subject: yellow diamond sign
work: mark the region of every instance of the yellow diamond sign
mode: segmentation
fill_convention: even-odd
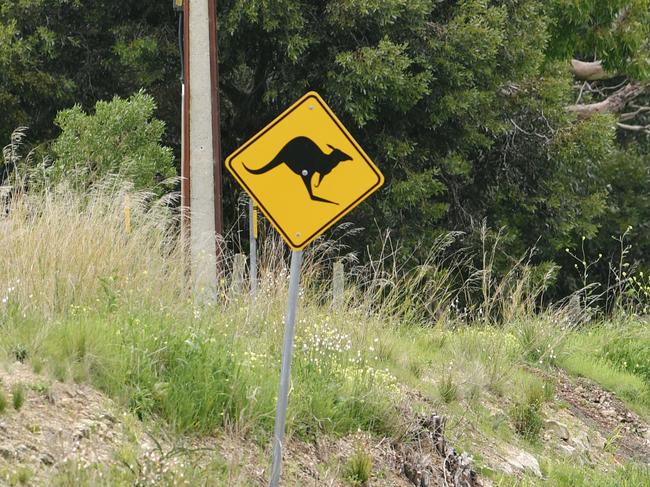
[[[292,249],[298,250],[303,248],[378,189],[385,182],[382,174],[318,94],[310,91],[225,160],[226,167],[256,203]]]

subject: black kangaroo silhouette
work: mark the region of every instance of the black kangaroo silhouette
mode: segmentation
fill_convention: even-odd
[[[326,203],[337,204],[337,203],[314,195],[311,184],[312,175],[316,173],[318,177],[314,187],[318,187],[326,175],[342,162],[353,159],[339,149],[327,144],[333,151],[327,155],[309,137],[299,136],[289,141],[270,162],[257,169],[251,169],[244,164],[245,169],[252,174],[263,174],[284,163],[296,174],[300,176],[312,200]]]

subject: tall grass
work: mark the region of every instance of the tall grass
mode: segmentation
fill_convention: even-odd
[[[189,292],[186,255],[178,234],[177,216],[166,199],[156,199],[152,194],[135,192],[111,179],[84,194],[79,194],[62,185],[37,191],[13,193],[0,213],[0,352],[8,359],[19,357],[61,380],[89,382],[121,401],[141,417],[158,416],[181,431],[206,432],[225,427],[256,435],[271,431],[277,384],[288,272],[286,247],[269,231],[260,246],[260,291],[255,301],[231,293],[229,278],[235,232],[223,241],[217,302],[209,306],[195,306]],[[462,247],[460,233],[441,234],[424,262],[414,267],[387,234],[380,256],[365,256],[361,265],[342,242],[358,231],[344,224],[338,230],[341,240],[320,239],[305,253],[293,380],[295,384],[288,421],[291,433],[309,437],[324,433],[342,434],[361,428],[382,433],[403,427],[395,421],[403,399],[396,376],[420,383],[442,384],[431,370],[448,370],[450,358],[463,373],[471,371],[471,381],[458,382],[456,370],[449,372],[447,388],[456,398],[482,388],[499,393],[515,360],[554,361],[568,333],[582,320],[580,310],[569,300],[553,306],[544,305],[543,295],[554,270],[532,266],[530,253],[512,261],[512,268],[503,275],[494,271],[499,238],[478,257]],[[348,285],[343,303],[332,310],[328,291],[332,263],[341,259],[346,263]],[[445,343],[444,330],[461,328]],[[127,226],[125,207],[132,222]]]
[[[0,352],[11,361],[19,350],[24,361],[36,364],[60,380],[91,383],[121,401],[142,418],[158,416],[180,431],[199,433],[225,427],[254,435],[271,431],[275,406],[286,287],[286,250],[272,237],[262,249],[260,292],[255,302],[231,295],[228,277],[232,254],[224,251],[217,304],[196,308],[189,295],[183,249],[177,234],[176,216],[163,201],[109,181],[83,196],[60,186],[39,192],[13,194],[2,215],[0,270],[2,300],[0,304]],[[341,434],[361,428],[387,432],[396,402],[389,392],[394,380],[388,373],[372,366],[372,353],[364,349],[362,340],[351,347],[353,325],[342,316],[331,319],[312,298],[330,256],[341,253],[336,243],[322,241],[307,254],[303,275],[302,320],[296,339],[307,347],[296,351],[294,378],[297,397],[288,418],[291,431],[300,435],[314,435],[326,432]],[[131,226],[125,225],[125,205],[129,206]]]
[[[0,298],[7,309],[18,309],[23,313],[32,311],[44,316],[51,317],[83,307],[96,308],[99,302],[109,307],[120,305],[150,307],[168,305],[184,298],[186,288],[181,249],[174,237],[173,215],[163,201],[151,201],[152,194],[131,192],[108,183],[85,195],[76,194],[64,185],[35,193],[15,193],[0,216]],[[124,205],[129,205],[133,222],[131,234],[126,231]]]

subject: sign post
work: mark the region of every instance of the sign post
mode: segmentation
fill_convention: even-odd
[[[287,311],[286,315],[279,391],[274,432],[272,466],[270,487],[277,487],[279,483],[281,468],[284,436],[290,384],[290,375],[295,329],[295,320],[299,290],[300,276],[303,254],[302,250],[293,251],[291,257],[290,276]]]
[[[257,210],[252,199],[249,199],[249,242],[250,276],[250,290],[251,294],[255,299],[257,292],[258,273],[257,266]]]
[[[311,91],[302,97],[266,127],[226,159],[226,167],[251,197],[251,214],[253,210],[252,201],[262,211],[292,250],[291,264],[280,381],[273,445],[273,455],[270,487],[279,486],[290,380],[290,375],[303,249],[378,189],[384,182],[383,175],[318,94]],[[253,271],[253,247],[255,239],[251,237],[251,274]]]

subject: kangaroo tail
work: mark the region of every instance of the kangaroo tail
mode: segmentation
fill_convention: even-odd
[[[273,169],[278,166],[284,162],[279,155],[272,160],[268,163],[260,168],[256,169],[252,169],[248,167],[244,164],[244,168],[251,174],[263,174]]]

